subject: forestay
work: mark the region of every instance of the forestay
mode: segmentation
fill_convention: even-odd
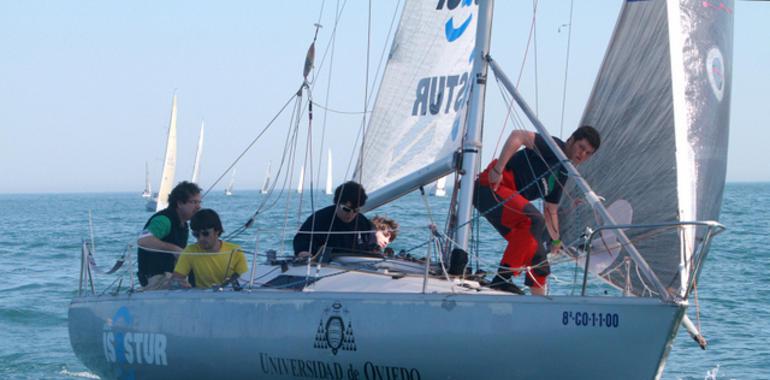
[[[709,2],[673,1],[628,1],[624,5],[581,123],[595,126],[602,135],[603,145],[594,158],[579,169],[598,194],[606,198],[606,205],[625,199],[633,210],[633,224],[645,224],[718,219],[725,179],[728,132],[732,59],[733,4],[729,0],[716,5]],[[648,230],[627,230],[628,235],[664,285],[675,294],[684,295],[690,280],[692,255],[698,251],[704,231],[690,227],[653,232]],[[572,191],[563,200],[561,221],[565,241],[576,239],[585,232],[584,226],[597,224],[589,207],[575,205],[576,191]],[[640,296],[649,290],[633,267],[623,266],[626,250],[612,256],[612,263],[600,274],[613,284]]]
[[[391,48],[384,74],[364,141],[355,176],[370,193],[450,155],[459,148],[462,135],[462,121],[470,87],[470,76],[478,15],[478,5],[470,0],[446,0],[426,1],[406,1]]]

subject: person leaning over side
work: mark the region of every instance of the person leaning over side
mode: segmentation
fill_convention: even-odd
[[[334,248],[356,252],[371,252],[376,249],[377,243],[373,225],[359,210],[365,203],[367,199],[366,190],[358,183],[351,180],[335,188],[334,204],[319,210],[306,219],[293,239],[293,246],[296,257],[301,258],[313,256],[321,252],[321,247]]]
[[[168,198],[168,207],[156,213],[147,221],[137,242],[138,248],[138,276],[140,284],[146,288],[152,281],[153,285],[173,272],[178,254],[186,247],[189,233],[187,222],[201,206],[201,189],[194,183],[184,181],[175,186]],[[154,276],[160,276],[151,280]]]
[[[378,247],[381,251],[391,257],[393,250],[386,247],[395,240],[398,234],[399,224],[392,219],[384,216],[376,215],[371,221],[375,228],[376,232],[376,238]]]
[[[498,272],[490,286],[502,290],[522,294],[521,289],[509,282],[511,275],[518,275],[521,268],[530,267],[525,279],[525,285],[529,286],[533,296],[546,294],[547,276],[551,273],[543,240],[546,231],[551,240],[551,252],[557,252],[561,243],[558,219],[558,206],[567,176],[566,170],[548,146],[543,136],[530,131],[516,130],[507,139],[498,159],[492,161],[477,179],[474,205],[507,241]],[[566,142],[553,138],[570,161],[576,166],[586,161],[597,151],[601,143],[599,134],[592,126],[580,126]],[[544,216],[530,201],[543,198]]]
[[[239,245],[220,240],[223,229],[221,221],[217,213],[210,209],[202,209],[194,214],[190,222],[193,236],[197,239],[197,243],[189,245],[183,250],[174,270],[174,280],[181,283],[182,287],[191,287],[184,280],[192,270],[195,274],[196,288],[206,288],[236,281],[244,273],[248,270],[246,258]]]

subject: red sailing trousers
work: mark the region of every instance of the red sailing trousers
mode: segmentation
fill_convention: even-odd
[[[542,214],[525,198],[518,193],[513,174],[510,170],[503,170],[503,178],[497,190],[493,191],[490,186],[488,175],[498,160],[493,160],[485,170],[479,175],[477,191],[474,201],[476,207],[504,238],[508,243],[503,254],[501,265],[510,268],[512,273],[517,276],[525,266],[536,267],[526,273],[525,285],[540,289],[545,286],[550,269],[547,262],[547,253],[539,238],[545,233],[545,222]],[[498,204],[505,200],[505,204],[495,208]]]

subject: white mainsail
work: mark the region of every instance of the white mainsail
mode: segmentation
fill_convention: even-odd
[[[459,148],[462,137],[462,120],[469,90],[471,86],[472,53],[474,49],[478,16],[478,5],[471,1],[436,6],[436,2],[424,1],[410,1],[405,4],[397,32],[394,37],[387,64],[367,130],[359,160],[359,166],[354,177],[362,183],[368,192],[372,192],[452,154]]]
[[[174,184],[175,178],[176,159],[177,149],[176,125],[177,119],[177,98],[175,93],[172,99],[172,108],[168,131],[163,169],[157,197],[155,210],[160,211],[168,206],[168,197]]]
[[[198,182],[200,171],[200,167],[204,137],[204,128],[205,124],[202,119],[198,142],[197,146],[191,181],[192,182],[197,184]]]
[[[325,194],[330,196],[333,192],[332,173],[332,153],[330,148],[328,151],[327,168],[326,179],[325,190]]]
[[[626,201],[633,208],[633,224],[673,223],[700,220],[716,220],[719,214],[725,177],[728,133],[732,45],[732,16],[723,10],[704,7],[699,2],[669,1],[666,7],[657,2],[625,2],[581,124],[595,126],[602,134],[603,144],[597,154],[579,170],[606,202]],[[692,257],[702,239],[704,231],[690,227],[674,229],[659,233],[653,238],[643,238],[650,230],[630,230],[626,231],[662,283],[679,296],[685,296]],[[622,264],[627,256],[624,250],[600,275],[621,289],[631,288],[633,294],[644,294],[648,287],[633,268],[626,270]],[[561,210],[570,210],[560,217],[564,240],[576,239],[585,232],[583,226],[595,224],[593,212],[586,207],[575,208],[562,206]],[[571,203],[575,196],[573,192],[562,201]]]
[[[145,162],[145,186],[144,190],[142,194],[142,197],[148,199],[152,197],[152,192],[150,176],[149,170],[149,166],[148,162]]]
[[[268,162],[268,164],[265,179],[260,191],[263,194],[267,194],[271,179],[271,162]]]

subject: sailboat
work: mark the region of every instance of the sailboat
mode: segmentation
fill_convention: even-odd
[[[271,181],[271,162],[268,162],[267,170],[266,171],[265,180],[260,190],[261,195],[262,194],[267,194],[269,190],[269,188]]]
[[[299,179],[297,187],[297,193],[300,194],[303,192],[304,184],[304,164],[301,168],[299,176]]]
[[[176,134],[177,108],[177,98],[175,93],[172,98],[172,107],[167,137],[164,162],[158,193],[151,199],[147,202],[146,207],[147,211],[155,212],[164,209],[168,206],[168,197],[174,184],[175,179],[177,140]]]
[[[199,179],[200,171],[200,167],[202,152],[204,137],[204,130],[205,124],[203,120],[201,122],[201,126],[199,134],[198,144],[197,145],[194,163],[192,174],[191,181],[192,182],[197,184]]]
[[[442,197],[446,196],[446,176],[445,176],[443,177],[442,177],[437,180],[433,189],[432,195],[438,197]]]
[[[80,293],[69,306],[70,344],[80,360],[102,377],[207,378],[228,375],[277,379],[289,377],[390,379],[499,378],[660,378],[713,236],[723,228],[717,222],[724,184],[731,73],[732,13],[702,6],[700,2],[625,1],[583,119],[600,129],[605,141],[601,152],[582,174],[562,158],[571,179],[570,194],[586,202],[569,217],[564,237],[580,233],[569,249],[589,267],[593,254],[613,257],[598,275],[627,296],[590,295],[585,280],[577,295],[517,296],[490,289],[466,271],[461,256],[443,250],[420,261],[383,257],[337,254],[320,263],[298,264],[272,257],[254,266],[243,291],[201,289],[182,291]],[[491,70],[558,156],[562,152],[492,57],[490,48],[493,1],[412,1],[405,3],[370,122],[355,177],[370,191],[368,211],[454,172],[460,176],[448,234],[454,247],[474,253],[471,238],[473,183],[480,167],[481,132],[486,88]],[[615,166],[630,151],[654,149],[656,153]],[[87,284],[89,273],[85,265],[80,284]]]
[[[327,168],[325,188],[325,195],[329,195],[333,194],[332,169],[332,153],[330,148],[328,151]]]
[[[231,196],[233,195],[234,177],[235,179],[236,170],[234,167],[233,170],[231,174],[230,180],[224,191],[225,196]]]
[[[145,187],[143,193],[142,192],[142,197],[147,199],[152,197],[152,188],[150,179],[149,166],[148,162],[145,162]]]

